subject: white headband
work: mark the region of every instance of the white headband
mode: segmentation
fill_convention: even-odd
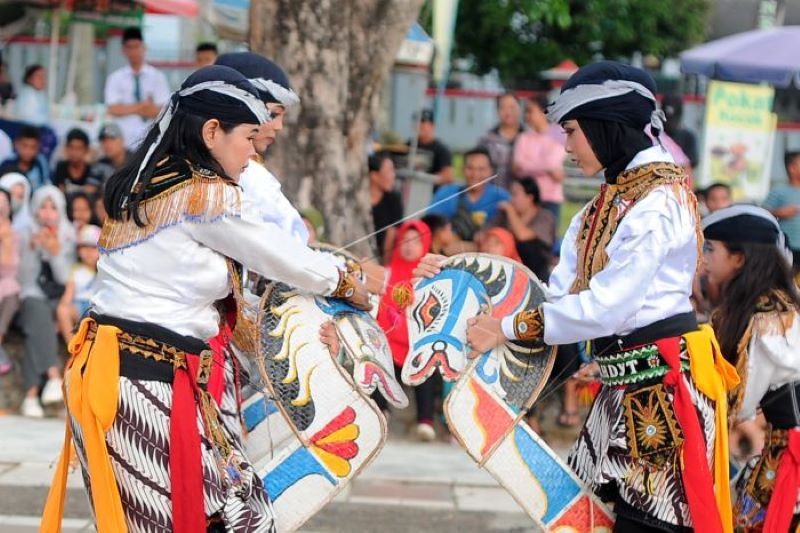
[[[131,186],[131,194],[140,180],[143,171],[151,159],[153,154],[161,142],[166,131],[171,123],[172,118],[179,107],[181,97],[188,96],[206,90],[222,94],[238,100],[246,105],[256,118],[260,125],[270,121],[270,115],[261,101],[252,94],[238,87],[221,80],[214,80],[200,83],[175,92],[170,99],[169,103],[162,109],[156,120],[159,132],[157,137],[148,149],[137,171],[137,175]],[[127,196],[122,205],[123,209],[128,205]]]
[[[298,95],[292,90],[282,86],[270,79],[258,78],[250,78],[248,81],[261,90],[269,92],[272,96],[276,98],[281,105],[288,107],[299,104],[300,100]]]
[[[582,84],[566,90],[560,94],[547,110],[548,116],[554,123],[560,123],[566,114],[578,107],[594,101],[611,98],[634,92],[652,101],[657,107],[657,101],[655,95],[643,85],[637,82],[626,80],[608,80],[600,84]],[[651,115],[651,127],[663,132],[666,117],[661,109],[656,108]]]

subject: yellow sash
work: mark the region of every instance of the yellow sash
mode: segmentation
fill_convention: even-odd
[[[724,533],[731,533],[733,529],[733,518],[730,492],[727,405],[727,391],[739,384],[739,378],[735,368],[723,357],[712,328],[708,325],[701,325],[699,330],[684,335],[690,357],[690,370],[692,378],[698,390],[715,402],[715,417],[716,433],[714,453],[714,473],[716,497]]]
[[[71,357],[66,370],[65,382],[68,386],[65,397],[69,414],[81,428],[88,466],[94,512],[99,533],[125,533],[127,529],[120,497],[105,440],[105,434],[112,426],[117,411],[119,379],[119,352],[118,337],[120,330],[112,326],[99,325],[94,340],[87,342],[87,335],[90,325],[95,322],[89,317],[82,321],[78,332],[69,345]],[[69,420],[66,425],[64,446],[44,510],[40,529],[40,533],[60,533],[71,451],[71,434]]]

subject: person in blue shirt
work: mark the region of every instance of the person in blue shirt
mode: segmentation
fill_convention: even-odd
[[[0,164],[0,176],[13,172],[21,173],[30,181],[31,189],[34,191],[43,185],[51,184],[49,164],[41,151],[41,134],[39,129],[34,126],[26,125],[21,127],[14,141],[15,154]]]
[[[464,174],[466,185],[453,184],[440,187],[435,193],[427,213],[442,215],[450,221],[456,234],[463,240],[472,241],[476,234],[487,222],[495,217],[499,204],[511,200],[508,191],[492,183],[495,168],[489,153],[485,148],[479,147],[464,153]]]
[[[800,151],[786,152],[784,159],[788,179],[787,183],[776,185],[772,188],[764,203],[764,207],[779,220],[780,228],[787,236],[794,258],[794,268],[796,272],[800,263]]]

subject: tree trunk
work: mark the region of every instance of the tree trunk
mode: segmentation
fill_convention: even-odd
[[[367,182],[366,149],[377,108],[378,96],[406,32],[417,16],[422,0],[252,0],[251,5],[250,48],[274,60],[284,68],[301,100],[299,111],[288,114],[286,128],[268,153],[268,165],[281,178],[286,195],[301,207],[314,206],[322,212],[326,221],[326,239],[359,254],[369,253],[367,237],[373,230]]]

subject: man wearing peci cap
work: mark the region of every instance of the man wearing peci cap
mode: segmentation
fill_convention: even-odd
[[[453,181],[452,155],[450,150],[445,144],[435,137],[435,123],[433,110],[425,109],[421,113],[419,119],[417,139],[417,153],[425,159],[425,166],[422,170],[431,174],[436,174],[439,178],[436,183],[437,186],[449,184]],[[413,141],[409,140],[407,144],[411,146]]]
[[[106,123],[101,127],[98,138],[101,148],[102,156],[93,167],[95,181],[102,186],[113,174],[121,169],[129,159],[131,154],[125,145],[123,135],[119,126],[115,123]]]

